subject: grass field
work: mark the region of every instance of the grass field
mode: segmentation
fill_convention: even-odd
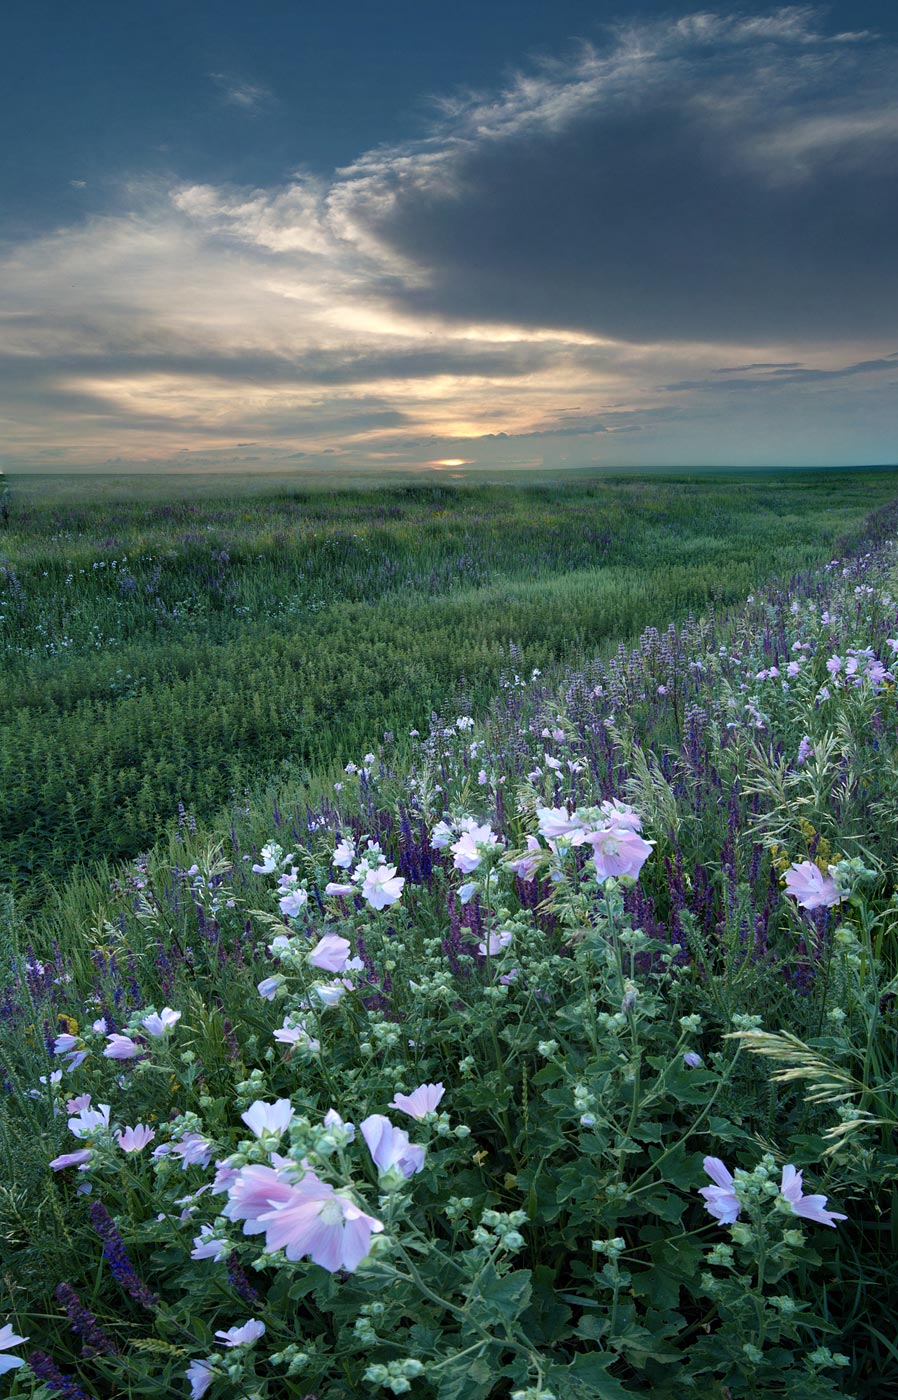
[[[36,900],[45,877],[58,878],[85,861],[133,856],[170,825],[180,802],[202,821],[279,772],[324,776],[388,730],[400,738],[445,705],[483,706],[505,679],[592,654],[636,634],[653,620],[732,601],[764,577],[800,570],[825,555],[896,488],[896,473],[858,471],[653,478],[574,476],[560,484],[447,486],[430,484],[341,489],[187,479],[163,486],[150,480],[20,479],[11,490],[9,523],[0,532],[0,833],[4,877]]]

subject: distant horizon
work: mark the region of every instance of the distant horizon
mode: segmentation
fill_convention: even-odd
[[[387,481],[402,473],[807,469],[898,461],[898,258],[898,7],[883,0],[833,0],[830,5],[646,0],[458,0],[452,11],[342,3],[309,15],[262,0],[250,16],[237,0],[197,0],[186,10],[168,0],[91,0],[74,11],[51,0],[10,13],[0,69],[0,115],[14,136],[0,153],[5,193],[0,219],[0,446],[8,473],[363,473]]]

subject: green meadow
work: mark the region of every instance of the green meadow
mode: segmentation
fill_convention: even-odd
[[[410,728],[426,726],[432,711],[461,705],[476,712],[506,681],[612,649],[656,621],[731,603],[768,577],[788,575],[824,558],[898,487],[894,470],[672,475],[573,475],[555,484],[518,478],[514,485],[403,482],[384,486],[208,479],[20,478],[8,490],[8,520],[0,528],[0,844],[3,878],[29,907],[40,902],[46,884],[98,860],[130,858],[171,828],[180,805],[202,823],[271,781],[332,782],[343,764],[390,731],[399,743]]]

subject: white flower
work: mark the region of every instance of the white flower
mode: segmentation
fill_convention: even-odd
[[[485,854],[495,849],[501,844],[499,839],[487,824],[480,826],[473,824],[451,847],[455,868],[466,874],[471,873],[480,866]]]
[[[302,1046],[313,1053],[320,1049],[320,1042],[309,1034],[302,1022],[292,1023],[289,1017],[285,1017],[282,1027],[273,1032],[273,1038],[279,1042],[293,1047]]]
[[[253,864],[252,869],[255,873],[264,874],[271,874],[283,864],[283,850],[277,843],[270,843],[262,847],[261,856],[261,862]],[[287,857],[288,861],[293,857]]]
[[[308,893],[303,887],[297,887],[281,897],[278,902],[281,913],[286,917],[296,917],[308,901]]]
[[[10,1323],[5,1323],[0,1329],[0,1352],[6,1351],[11,1347],[27,1342],[28,1337],[15,1334]],[[24,1365],[22,1358],[10,1356],[0,1356],[0,1375]]]
[[[127,1126],[116,1134],[116,1141],[123,1152],[130,1153],[143,1150],[149,1143],[155,1139],[155,1130],[138,1122],[133,1128]]]
[[[354,846],[347,838],[343,838],[333,853],[332,860],[333,865],[343,869],[349,869],[352,865],[355,859],[355,851]]]
[[[501,952],[511,943],[513,936],[512,931],[501,931],[497,933],[490,933],[488,940],[478,943],[478,950],[481,955],[497,956]]]
[[[111,1109],[109,1104],[100,1104],[97,1109],[85,1108],[75,1117],[69,1118],[68,1123],[69,1129],[76,1138],[81,1139],[93,1136],[97,1129],[108,1129]]]
[[[295,1115],[289,1099],[279,1099],[273,1105],[256,1100],[241,1117],[257,1138],[261,1140],[265,1134],[280,1137],[289,1127]]]
[[[392,865],[384,865],[374,869],[369,869],[365,874],[361,893],[371,907],[379,910],[397,903],[401,897],[405,882],[404,877],[396,876],[396,867]]]
[[[215,1332],[215,1336],[220,1339],[229,1347],[233,1347],[250,1344],[266,1333],[266,1328],[264,1323],[255,1319],[251,1319],[241,1326]]]
[[[174,1027],[181,1018],[182,1013],[166,1006],[161,1013],[152,1013],[143,1019],[142,1024],[148,1034],[154,1037],[161,1037]]]
[[[338,981],[328,984],[315,984],[313,991],[325,1007],[330,1008],[336,1007],[345,995],[348,986],[343,982]]]
[[[185,1374],[191,1385],[191,1400],[200,1400],[212,1382],[215,1376],[211,1363],[207,1361],[195,1360],[189,1364]]]
[[[200,1234],[194,1238],[194,1245],[190,1258],[200,1260],[211,1258],[217,1263],[231,1252],[231,1244],[227,1239],[214,1237],[212,1225],[206,1224],[201,1227]]]
[[[434,828],[432,835],[431,844],[432,849],[445,849],[449,844],[454,834],[453,828],[445,821],[441,819]]]

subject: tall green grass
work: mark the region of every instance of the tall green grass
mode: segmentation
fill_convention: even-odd
[[[515,486],[404,486],[331,492],[290,489],[123,500],[96,488],[80,503],[67,494],[12,490],[9,523],[0,529],[0,837],[2,877],[34,904],[46,881],[67,876],[79,863],[130,857],[164,833],[181,802],[202,821],[286,768],[298,775],[327,774],[388,730],[403,733],[457,699],[482,706],[507,677],[592,654],[658,620],[739,597],[764,577],[800,569],[825,556],[867,513],[895,494],[898,473],[857,471],[643,479],[618,477]]]

